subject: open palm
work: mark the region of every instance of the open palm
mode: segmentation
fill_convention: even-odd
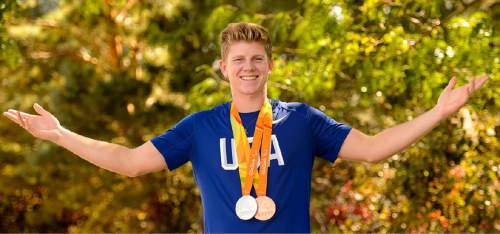
[[[455,112],[465,104],[471,95],[483,85],[488,78],[488,75],[483,75],[474,78],[470,83],[457,88],[454,88],[456,81],[455,77],[452,78],[447,86],[441,94],[435,107],[440,115],[444,118]]]
[[[33,106],[35,110],[39,115],[34,115],[10,109],[2,114],[22,127],[35,137],[46,140],[55,141],[59,135],[60,128],[60,124],[57,118],[49,112],[39,105],[36,102]]]

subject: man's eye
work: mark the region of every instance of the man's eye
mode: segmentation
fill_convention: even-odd
[[[237,58],[232,61],[242,61],[242,59],[241,58]]]

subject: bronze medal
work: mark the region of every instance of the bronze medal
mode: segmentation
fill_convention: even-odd
[[[259,196],[256,198],[257,206],[257,212],[255,216],[255,218],[259,220],[264,221],[268,220],[272,218],[276,211],[276,206],[273,200],[267,196]]]

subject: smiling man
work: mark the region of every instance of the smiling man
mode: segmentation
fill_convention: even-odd
[[[344,159],[374,162],[385,159],[407,147],[465,104],[470,95],[484,84],[488,76],[482,76],[459,88],[454,88],[456,81],[453,77],[433,108],[413,120],[385,130],[374,136],[369,136],[345,124],[337,122],[320,111],[304,103],[286,102],[267,98],[267,81],[273,67],[271,51],[272,45],[266,29],[261,26],[250,23],[232,23],[221,34],[221,70],[230,85],[232,100],[208,110],[194,113],[186,117],[171,129],[138,147],[132,149],[119,145],[90,139],[63,128],[54,116],[37,104],[33,106],[38,116],[11,110],[3,114],[24,128],[36,137],[54,142],[97,166],[131,177],[166,169],[172,170],[188,162],[192,163],[195,179],[200,189],[204,215],[204,227],[206,232],[310,232],[309,208],[312,167],[316,156],[333,162],[339,157]]]

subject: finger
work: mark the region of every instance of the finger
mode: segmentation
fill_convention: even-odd
[[[8,109],[8,112],[13,113],[15,114],[17,111],[18,110],[12,109]]]
[[[29,117],[36,117],[39,115],[34,115],[20,111],[15,110],[11,109],[9,109],[8,112],[12,113],[16,115],[17,115],[17,112],[19,112],[25,119]]]
[[[21,125],[20,121],[19,121],[17,116],[15,114],[8,112],[4,112],[3,114],[12,121],[19,125]]]
[[[483,86],[484,84],[489,78],[486,74],[484,74],[482,75],[475,80],[476,81],[475,90],[476,90]]]
[[[470,96],[474,90],[474,81],[466,85],[467,96]]]
[[[36,102],[33,106],[33,107],[37,113],[43,116],[48,115],[49,115],[51,114],[42,107],[42,106],[37,103]]]
[[[476,86],[477,80],[478,79],[474,78],[470,85],[470,93],[474,92]]]
[[[19,121],[15,122],[18,123],[21,127],[26,128],[28,120],[32,120],[35,117],[37,117],[37,115],[33,115],[19,111],[13,110],[9,110],[9,112],[5,112],[10,114],[13,116]]]
[[[453,76],[449,82],[446,88],[446,90],[452,90],[456,84],[456,80],[457,81],[455,76]]]
[[[26,119],[25,124],[26,129],[30,132],[32,132],[32,123],[31,125],[32,121],[32,118],[28,118],[30,119]]]
[[[21,123],[21,125],[24,129],[26,126],[26,124],[24,120],[19,111],[17,111],[17,115]]]
[[[25,128],[22,123],[18,116],[19,115],[13,114],[15,113],[4,112],[4,116],[5,116],[11,120],[12,121],[19,125],[20,127]]]

